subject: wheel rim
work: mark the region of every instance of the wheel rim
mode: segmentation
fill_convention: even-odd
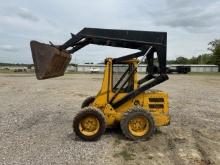
[[[85,117],[80,121],[79,125],[79,129],[82,134],[86,136],[91,136],[95,135],[98,131],[100,127],[100,125],[99,121],[97,117],[93,115],[90,115]]]
[[[137,116],[133,118],[129,121],[128,126],[128,128],[131,134],[135,136],[144,136],[149,130],[149,123],[147,119],[143,116]]]

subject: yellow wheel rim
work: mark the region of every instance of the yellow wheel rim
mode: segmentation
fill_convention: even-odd
[[[88,116],[87,116],[80,121],[79,125],[79,129],[82,134],[86,136],[91,136],[95,135],[98,131],[100,127],[100,125],[99,121],[96,116],[90,115]]]
[[[138,116],[136,117],[135,117],[131,120],[130,120],[128,124],[128,128],[131,134],[135,136],[144,136],[149,130],[149,123],[147,119],[143,116]]]

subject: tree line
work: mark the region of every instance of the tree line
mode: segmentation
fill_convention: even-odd
[[[220,69],[220,39],[216,39],[208,43],[208,47],[209,46],[207,49],[211,52],[209,53],[202,54],[196,57],[187,58],[183,57],[178,57],[174,60],[170,60],[169,59],[168,64],[214,64],[219,66]]]
[[[178,57],[174,60],[168,60],[167,63],[170,64],[214,64],[219,66],[219,72],[220,70],[220,39],[216,39],[208,43],[208,47],[207,49],[211,52],[209,53],[202,54],[196,57],[194,57],[194,56],[190,58],[182,57]],[[0,63],[0,66],[21,66],[30,67],[34,65],[32,64],[20,64],[4,63]]]
[[[0,63],[0,66],[19,66],[24,67],[33,66],[33,64],[29,64],[17,63]]]

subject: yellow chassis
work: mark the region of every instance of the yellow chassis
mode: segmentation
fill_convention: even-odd
[[[156,127],[164,126],[169,125],[170,121],[169,111],[168,104],[168,94],[164,92],[157,90],[151,90],[144,92],[136,97],[129,100],[124,104],[119,107],[120,108],[115,109],[109,104],[108,103],[107,99],[113,97],[114,93],[115,94],[112,90],[112,79],[108,77],[112,77],[112,59],[108,58],[106,63],[102,85],[102,87],[100,91],[97,95],[92,105],[93,106],[103,111],[104,114],[106,119],[106,123],[108,127],[110,127],[121,121],[124,112],[128,111],[131,108],[135,106],[140,106],[151,113],[153,117],[155,124]],[[139,87],[137,81],[138,83],[138,76],[136,72],[134,75],[134,89],[137,89]],[[116,97],[114,101],[120,100],[120,99],[124,97],[127,93],[119,93],[117,97]],[[137,66],[137,60],[130,60],[125,62],[130,63],[131,63]]]

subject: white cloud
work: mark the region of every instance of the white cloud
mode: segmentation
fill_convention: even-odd
[[[0,25],[3,29],[4,27],[6,31],[10,32],[10,30],[15,30],[18,32],[24,32],[24,33],[29,31],[34,32],[58,32],[59,30],[51,24],[51,22],[44,18],[36,15],[38,14],[26,8],[22,7],[11,7],[6,9],[8,10],[6,11],[10,11],[10,12],[0,15]]]
[[[219,2],[214,0],[212,1],[200,0],[202,1],[180,0],[172,0],[174,1],[167,0],[166,3],[164,10],[160,11],[152,11],[150,15],[155,16],[154,23],[158,26],[168,26],[172,28],[176,28],[180,27],[190,32],[197,33],[201,32],[203,33],[207,33],[211,30],[215,28],[220,26],[220,9],[219,11],[220,4]]]
[[[0,50],[6,51],[9,52],[13,52],[18,50],[18,48],[12,45],[0,45]]]
[[[18,9],[16,13],[18,16],[24,19],[31,21],[37,21],[40,19],[32,13],[29,9],[22,7],[21,7],[19,8]]]
[[[190,0],[159,0],[155,1],[147,0],[105,0],[101,1],[97,0],[89,1],[82,0],[77,2],[70,0],[49,0],[45,1],[41,0],[36,1],[22,0],[8,0],[8,3],[4,3],[0,4],[0,45],[4,45],[10,45],[19,49],[19,53],[15,51],[4,51],[1,47],[0,62],[24,62],[31,63],[32,61],[29,44],[30,40],[38,40],[42,42],[46,42],[51,41],[55,44],[60,44],[67,40],[70,36],[69,32],[76,33],[84,27],[111,28],[116,29],[127,29],[153,31],[168,31],[168,60],[180,55],[187,57],[194,56],[207,51],[207,43],[215,38],[219,38],[220,30],[220,9],[220,2],[216,0],[209,1],[205,0],[196,1]],[[90,46],[81,50],[75,54],[78,62],[99,62],[107,56],[114,56],[114,57],[128,53],[128,50],[122,50],[106,47],[96,47]],[[8,50],[11,48],[8,46]]]

